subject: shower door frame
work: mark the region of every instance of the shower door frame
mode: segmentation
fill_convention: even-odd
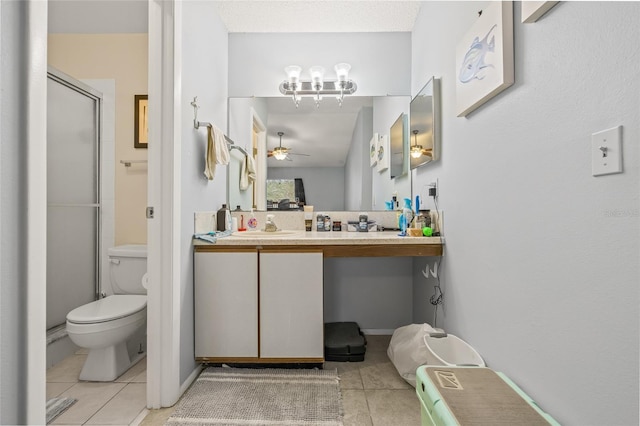
[[[94,300],[100,299],[101,279],[101,249],[102,238],[101,234],[102,224],[102,201],[101,186],[102,178],[101,161],[102,139],[102,128],[103,94],[99,91],[59,70],[49,66],[47,68],[47,79],[50,79],[95,101],[96,109],[94,118],[95,120],[95,135],[96,147],[95,151],[96,193],[96,203],[82,204],[54,205],[60,207],[70,207],[95,208],[96,221],[95,234],[95,257]],[[49,207],[49,203],[47,199],[47,211]]]

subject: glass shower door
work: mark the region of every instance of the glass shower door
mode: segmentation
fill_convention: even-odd
[[[100,213],[99,174],[100,95],[83,84],[63,74],[49,70],[48,79],[47,167],[47,330],[65,323],[68,312],[97,298],[99,270],[98,255]]]

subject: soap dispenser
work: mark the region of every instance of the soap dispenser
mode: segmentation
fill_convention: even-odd
[[[254,213],[254,209],[252,207],[250,214],[250,216],[248,220],[247,225],[248,226],[250,231],[254,231],[257,229],[258,225],[258,223]]]

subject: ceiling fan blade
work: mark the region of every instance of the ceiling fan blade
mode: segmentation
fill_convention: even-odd
[[[310,156],[309,154],[305,154],[299,153],[288,152],[288,155],[292,155],[305,156]]]

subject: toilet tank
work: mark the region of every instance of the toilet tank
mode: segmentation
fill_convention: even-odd
[[[108,249],[110,276],[111,283],[114,294],[146,294],[147,292],[142,283],[142,279],[147,270],[147,245],[123,245],[113,247]]]

